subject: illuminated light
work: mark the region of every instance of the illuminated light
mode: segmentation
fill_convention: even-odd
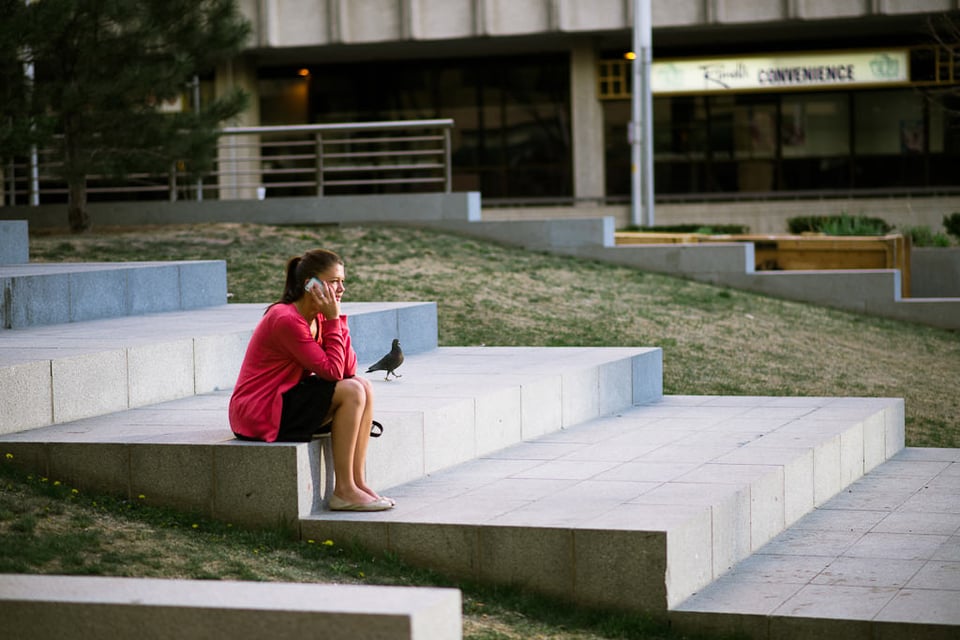
[[[306,68],[302,68],[297,72],[299,76],[304,77],[309,77],[310,75],[310,70]]]
[[[631,51],[624,53],[624,58],[628,60],[632,60],[636,59],[636,53],[632,51]]]

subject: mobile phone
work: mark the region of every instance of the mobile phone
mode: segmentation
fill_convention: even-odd
[[[305,291],[310,291],[318,286],[322,289],[322,284],[316,277],[312,277],[307,283],[305,287]]]

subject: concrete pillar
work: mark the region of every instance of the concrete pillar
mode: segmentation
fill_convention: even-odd
[[[587,39],[575,44],[571,51],[570,66],[570,81],[572,121],[573,183],[574,197],[578,199],[601,199],[605,194],[605,166],[603,108],[597,94],[597,53],[592,43]]]
[[[257,189],[260,185],[259,173],[261,169],[259,141],[259,136],[246,135],[242,136],[225,136],[220,139],[218,154],[219,175],[219,199],[253,199],[257,197]],[[218,97],[236,87],[249,93],[249,107],[232,122],[223,123],[224,126],[258,126],[260,122],[258,87],[255,67],[242,57],[233,60],[218,68],[215,75],[215,92]]]

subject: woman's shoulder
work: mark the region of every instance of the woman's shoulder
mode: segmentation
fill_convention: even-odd
[[[297,323],[306,322],[296,309],[295,305],[287,303],[280,302],[272,305],[268,308],[264,315],[264,320],[272,324],[293,322]]]

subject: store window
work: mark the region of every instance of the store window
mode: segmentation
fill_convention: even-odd
[[[542,55],[537,57],[432,60],[311,66],[307,112],[311,123],[323,123],[415,119],[450,118],[456,122],[452,134],[453,184],[454,190],[480,190],[486,199],[515,199],[545,197],[569,197],[572,193],[572,161],[570,137],[569,74],[568,55]],[[281,111],[277,103],[261,101],[261,121],[275,123]],[[261,83],[267,82],[271,71],[261,72]],[[274,88],[268,95],[278,95]]]
[[[784,94],[781,103],[781,115],[780,138],[782,161],[782,188],[787,191],[846,188],[850,185],[851,141],[850,122],[850,99],[847,93]]]
[[[853,187],[858,188],[882,188],[921,185],[926,184],[926,157],[928,136],[923,98],[918,92],[897,90],[884,91],[864,91],[853,94],[854,151]]]

